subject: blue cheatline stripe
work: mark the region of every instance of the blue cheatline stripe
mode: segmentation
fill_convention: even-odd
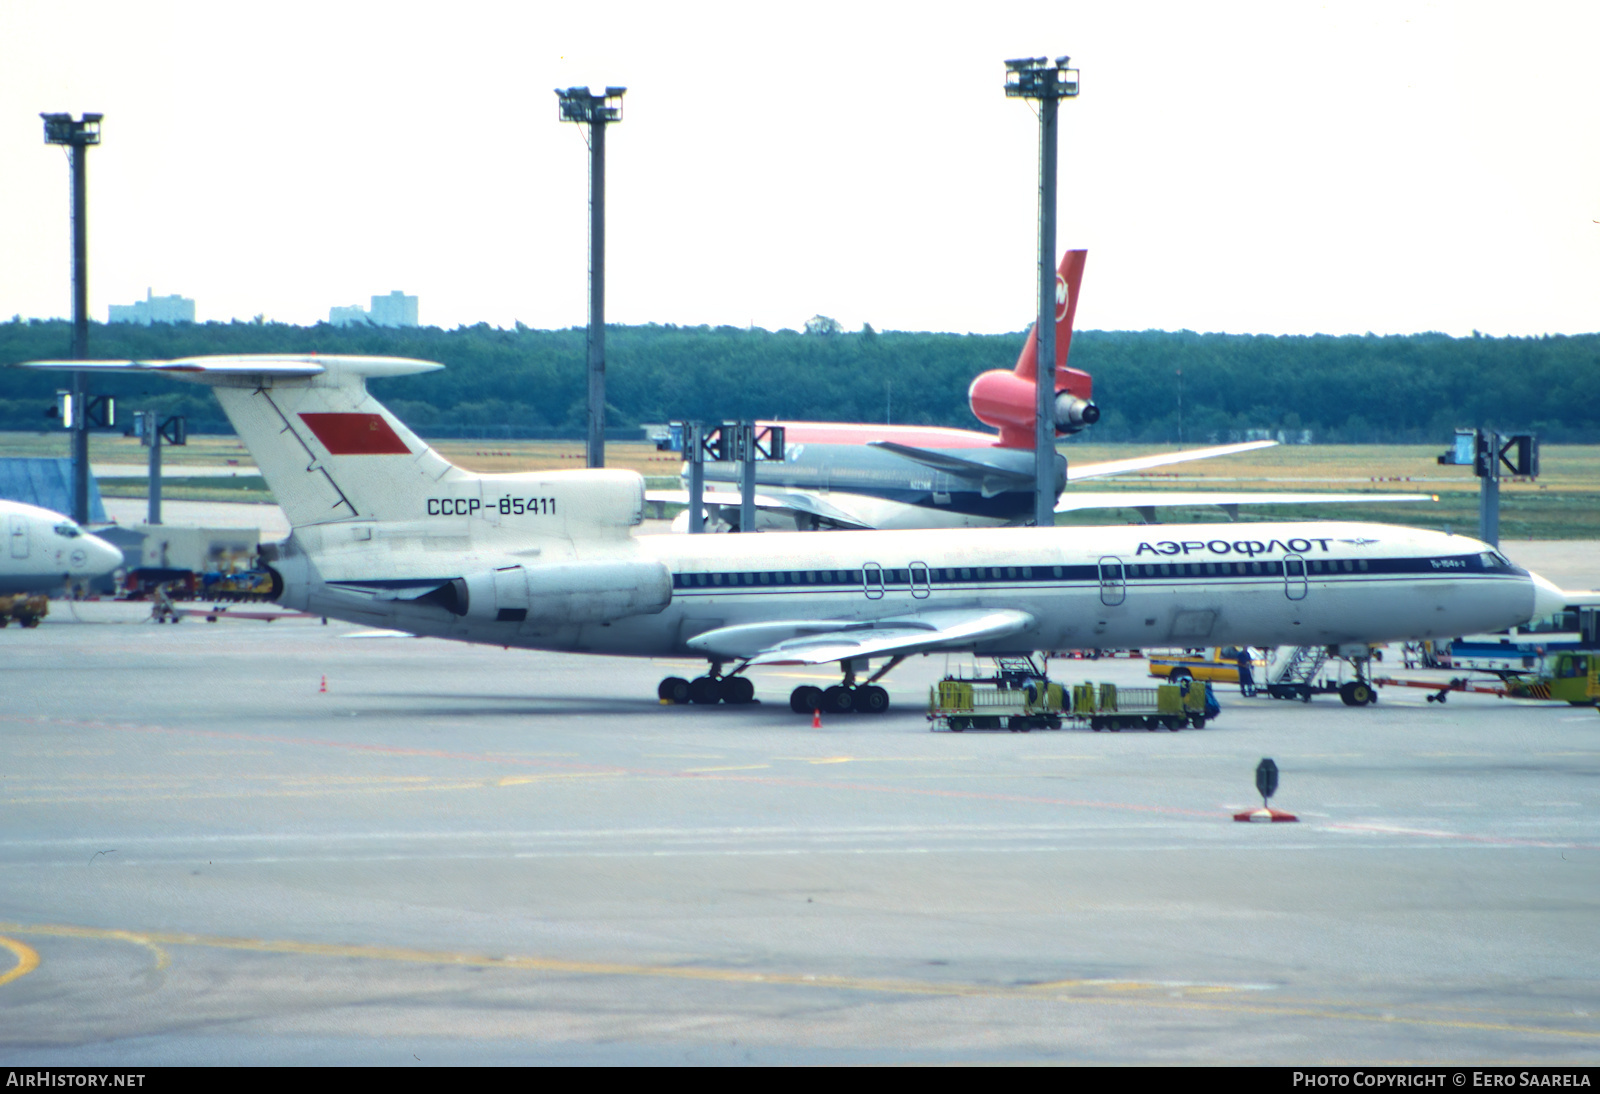
[[[1492,573],[1514,574],[1519,571],[1486,560],[1482,554],[1371,559],[1295,559],[1287,574],[1285,559],[1165,562],[1120,560],[1108,555],[1103,565],[1034,565],[949,567],[878,567],[872,564],[859,569],[837,569],[758,571],[681,571],[673,574],[673,589],[689,592],[754,591],[786,589],[851,589],[907,586],[952,588],[1022,582],[1049,585],[1059,583],[1097,583],[1104,577],[1133,584],[1268,578],[1323,580],[1334,578],[1385,575],[1452,575]]]

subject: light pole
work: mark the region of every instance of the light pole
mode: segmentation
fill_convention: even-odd
[[[607,124],[622,121],[622,98],[626,88],[606,87],[603,94],[595,94],[587,88],[556,89],[560,121],[587,124],[590,155],[589,282],[589,312],[587,340],[588,401],[587,446],[587,467],[604,467],[605,375],[604,340],[604,248],[605,132]]]
[[[1039,164],[1038,282],[1036,333],[1037,340],[1035,462],[1036,488],[1036,526],[1053,526],[1056,491],[1055,442],[1055,321],[1058,303],[1065,308],[1066,300],[1057,301],[1056,257],[1057,119],[1059,100],[1078,96],[1078,70],[1067,67],[1070,57],[1061,56],[1052,63],[1047,57],[1006,60],[1006,96],[1038,100],[1040,107]]]
[[[1183,376],[1181,367],[1176,370],[1177,384],[1177,422],[1178,444],[1182,445],[1184,441],[1183,424]]]
[[[46,143],[67,147],[72,177],[73,279],[73,328],[72,359],[83,360],[88,356],[86,177],[87,147],[100,143],[100,123],[104,114],[86,113],[77,121],[69,113],[43,113]],[[88,392],[85,372],[75,370],[72,374],[72,441],[72,517],[82,525],[89,521]]]

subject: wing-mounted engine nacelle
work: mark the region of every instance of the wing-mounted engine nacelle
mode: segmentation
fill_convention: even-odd
[[[454,614],[476,621],[565,625],[608,622],[636,615],[657,614],[671,602],[671,578],[665,566],[657,561],[616,560],[509,566],[456,579],[420,600],[439,604]]]

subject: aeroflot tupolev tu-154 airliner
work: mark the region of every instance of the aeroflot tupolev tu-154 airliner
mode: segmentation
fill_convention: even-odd
[[[507,646],[646,657],[705,656],[711,671],[691,682],[663,680],[662,697],[740,703],[752,699],[751,665],[840,663],[845,700],[864,712],[886,709],[888,694],[871,680],[855,683],[870,661],[942,650],[988,655],[1070,647],[1126,648],[1153,645],[1348,645],[1494,631],[1555,610],[1566,602],[1562,591],[1475,539],[1390,525],[1332,522],[793,533],[729,536],[633,535],[644,508],[644,480],[631,471],[605,470],[477,474],[456,467],[423,442],[366,391],[366,379],[430,371],[443,366],[402,358],[310,356],[200,357],[171,361],[37,362],[22,367],[147,372],[210,384],[294,528],[288,540],[264,552],[281,604],[343,620],[422,635]]]

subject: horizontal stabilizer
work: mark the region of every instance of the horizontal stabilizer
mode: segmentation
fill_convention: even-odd
[[[1172,464],[1235,454],[1277,445],[1276,441],[1262,440],[1168,453],[1164,453],[1078,466],[1073,466],[1069,457],[1068,482],[1135,472]]]
[[[1143,510],[1164,507],[1218,506],[1229,508],[1245,505],[1296,505],[1410,502],[1437,502],[1438,495],[1377,493],[1364,494],[1215,492],[1209,491],[1168,492],[1142,491],[1109,492],[1068,491],[1057,501],[1055,512],[1121,508]]]
[[[870,621],[808,620],[730,626],[703,633],[689,640],[687,646],[698,651],[748,659],[751,664],[821,664],[841,660],[965,647],[1017,633],[1035,622],[1032,615],[1022,611],[973,608],[930,610]]]
[[[368,377],[398,376],[434,371],[444,367],[438,363],[408,358],[367,356],[297,354],[203,356],[165,360],[51,360],[27,362],[16,367],[36,369],[100,372],[129,372],[171,374],[176,378],[223,382],[230,379],[253,376],[307,378],[331,372]]]

